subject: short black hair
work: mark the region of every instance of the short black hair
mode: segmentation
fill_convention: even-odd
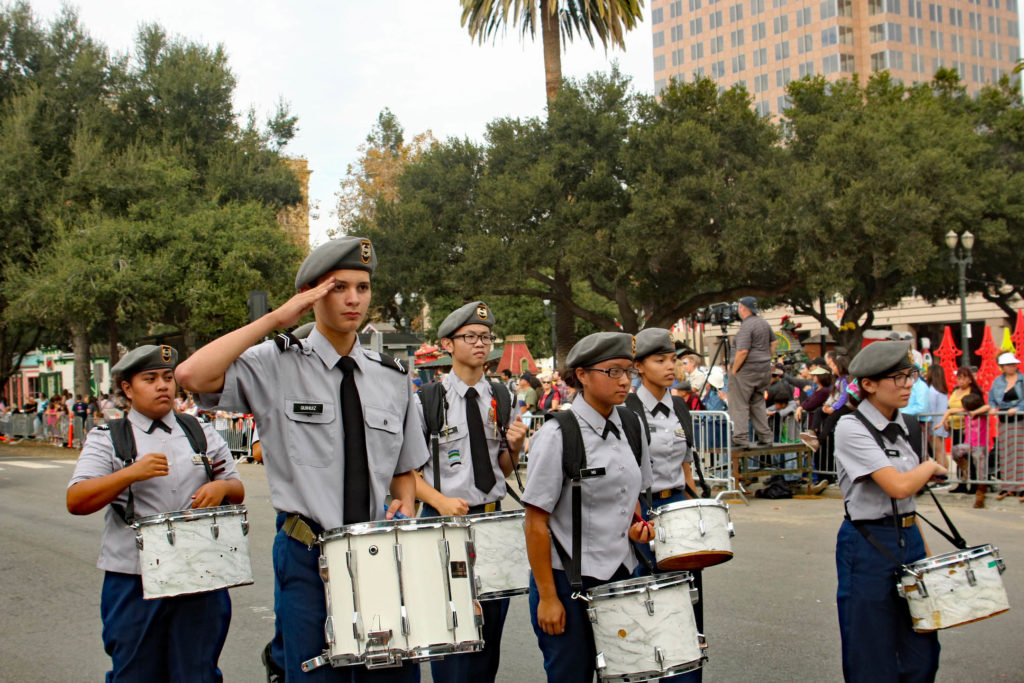
[[[511,378],[512,374],[510,370],[506,368],[501,371],[502,375],[507,378]]]

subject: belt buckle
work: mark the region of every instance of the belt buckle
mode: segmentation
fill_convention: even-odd
[[[661,499],[666,499],[672,496],[673,493],[671,489],[667,489],[658,493],[658,497]]]
[[[487,513],[495,512],[497,508],[497,504],[495,502],[491,502],[484,505],[484,511]]]
[[[902,528],[909,528],[915,525],[916,518],[914,515],[909,515],[902,517],[900,521]]]

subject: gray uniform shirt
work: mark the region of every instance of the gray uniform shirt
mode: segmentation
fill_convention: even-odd
[[[742,321],[734,340],[734,351],[749,350],[744,363],[759,363],[771,361],[771,344],[773,337],[773,333],[769,323],[756,315],[751,315]],[[741,372],[745,369],[741,366]]]
[[[682,488],[685,484],[685,475],[682,466],[683,462],[692,462],[693,456],[686,439],[685,433],[673,409],[671,393],[667,390],[659,402],[646,387],[642,385],[635,391],[645,409],[651,437],[650,450],[653,482],[652,491],[657,492],[673,488]],[[654,415],[652,411],[659,403],[668,409],[668,415]]]
[[[191,495],[209,481],[202,461],[197,459],[185,433],[171,412],[161,420],[172,429],[170,434],[158,428],[147,434],[154,421],[132,409],[128,414],[136,444],[137,454],[140,458],[148,453],[161,453],[167,457],[169,472],[167,476],[152,478],[132,485],[136,518],[186,509],[192,505]],[[141,574],[139,554],[135,542],[135,531],[123,523],[111,507],[107,506],[97,567],[103,570],[129,574]],[[124,467],[123,462],[115,455],[110,431],[102,429],[93,429],[88,434],[77,462],[69,487],[79,482],[108,475]],[[216,480],[239,479],[234,460],[224,439],[207,423],[202,425],[207,441],[207,454],[211,463],[224,462],[224,470],[214,476]],[[113,502],[124,507],[128,500],[128,490],[124,489]]]
[[[919,458],[905,439],[901,438],[891,445],[882,437],[888,449],[900,452],[898,456],[890,457],[882,450],[866,427],[854,415],[845,415],[838,420],[835,432],[835,450],[840,488],[843,494],[849,516],[853,520],[872,520],[892,515],[890,498],[870,476],[874,472],[889,466],[895,467],[899,472],[908,472],[919,464]],[[857,409],[880,431],[890,423],[869,401],[863,401]],[[916,508],[913,496],[897,501],[900,514],[913,512]],[[905,426],[897,413],[896,425],[906,434]]]
[[[490,492],[482,492],[475,486],[466,413],[466,401],[465,396],[468,386],[451,371],[442,381],[448,406],[446,417],[439,436],[439,453],[442,493],[447,496],[461,498],[472,506],[503,500],[506,494],[505,477],[498,463],[501,441],[495,416],[496,406],[492,403],[491,384],[483,377],[474,386],[478,394],[476,401],[481,414],[492,468],[496,481]],[[427,460],[423,475],[426,482],[432,486],[434,482],[433,456]],[[418,396],[416,401],[424,435],[428,433],[422,406]],[[509,415],[501,416],[504,425],[509,425]]]
[[[572,403],[571,408],[580,425],[588,468],[605,468],[605,475],[582,479],[582,575],[606,581],[622,564],[631,571],[637,563],[629,543],[628,532],[640,492],[651,485],[650,456],[645,439],[641,439],[642,445],[641,463],[639,467],[625,435],[617,410],[609,418],[618,429],[620,438],[610,432],[606,440],[601,438],[606,420],[582,398]],[[561,429],[556,421],[550,419],[531,438],[526,489],[522,497],[523,502],[550,513],[549,526],[553,535],[568,553],[572,548],[572,506],[569,480],[563,478]],[[552,542],[551,555],[553,569],[564,569]]]
[[[279,511],[304,515],[329,530],[343,525],[344,462],[340,391],[343,372],[337,364],[341,356],[316,328],[304,341],[282,352],[272,340],[249,348],[229,367],[221,394],[200,394],[199,403],[202,408],[252,413],[261,437],[272,505]],[[350,353],[356,364],[355,379],[363,412],[371,488],[371,513],[374,519],[383,519],[385,499],[393,476],[421,467],[428,455],[412,400],[413,387],[407,376],[378,362],[379,354],[365,349],[356,341]]]

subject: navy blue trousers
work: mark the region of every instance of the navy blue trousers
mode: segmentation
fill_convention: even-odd
[[[231,617],[231,603],[227,590],[143,601],[140,575],[106,572],[101,593],[102,638],[105,650],[112,660],[112,669],[106,676],[107,683],[152,683],[185,681],[207,683],[223,681],[217,663],[227,635]]]
[[[836,551],[838,580],[837,599],[840,626],[844,678],[849,683],[921,683],[933,681],[937,672],[940,649],[936,633],[918,633],[913,630],[907,602],[899,596],[896,589],[898,566],[865,539],[850,521],[844,521],[838,533]],[[897,539],[897,531],[893,526],[869,525],[870,532],[895,557],[909,563],[925,558],[923,539],[917,526],[902,530],[906,545],[901,554]]]
[[[539,603],[539,593],[531,571],[529,598],[531,623],[543,655],[544,666],[549,683],[592,683],[596,672],[596,651],[592,627],[586,612],[587,603],[582,600],[573,600],[571,587],[566,572],[555,569],[553,573],[557,595],[565,610],[565,629],[561,635],[548,635],[538,626],[537,611]],[[625,568],[621,569],[606,582],[583,577],[584,589],[588,590],[600,585],[629,578]]]
[[[482,629],[485,648],[480,652],[446,656],[443,660],[431,662],[431,672],[433,681],[440,683],[482,683],[495,681],[500,663],[500,649],[503,627],[509,606],[509,598],[495,600],[480,601],[484,621]],[[420,517],[432,517],[439,516],[438,511],[424,502]]]
[[[272,647],[272,657],[285,671],[288,682],[332,682],[417,683],[420,679],[419,664],[408,663],[399,668],[370,670],[361,665],[334,668],[327,665],[306,673],[301,670],[301,663],[320,655],[327,647],[324,627],[327,615],[325,589],[319,573],[319,549],[315,546],[311,549],[284,534],[281,528],[287,516],[282,513],[277,516],[277,532],[273,545],[273,563],[275,575],[274,595],[275,599],[275,636]]]
[[[699,633],[704,634],[703,621],[703,607],[702,570],[690,570],[694,580],[694,586],[698,592],[698,602],[693,605],[697,629]],[[702,679],[702,668],[687,673],[663,678],[659,680],[671,683],[700,683]],[[652,502],[654,508],[689,499],[684,492],[678,492],[666,499],[654,498]],[[655,574],[666,573],[657,568],[654,555],[649,544],[645,543],[635,544],[640,551],[651,563]],[[651,575],[642,561],[633,572],[634,577]],[[649,521],[649,509],[646,502],[646,496],[641,495],[640,503],[642,516]]]

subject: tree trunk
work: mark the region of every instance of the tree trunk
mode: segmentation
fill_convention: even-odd
[[[555,304],[555,327],[557,343],[555,355],[557,368],[564,368],[566,364],[566,359],[569,351],[575,343],[575,317],[569,308],[557,302]]]
[[[74,392],[76,396],[88,397],[91,393],[91,359],[89,347],[88,327],[80,323],[72,323],[70,327],[72,332],[72,343],[74,358]]]
[[[108,323],[108,358],[109,366],[112,367],[120,360],[119,347],[119,332],[116,321],[111,317]]]
[[[193,330],[188,325],[184,325],[181,327],[183,339],[183,343],[185,347],[185,353],[186,359],[196,352],[196,336]]]
[[[540,8],[547,102],[550,106],[561,86],[562,73],[561,68],[560,41],[557,0],[540,0]]]

